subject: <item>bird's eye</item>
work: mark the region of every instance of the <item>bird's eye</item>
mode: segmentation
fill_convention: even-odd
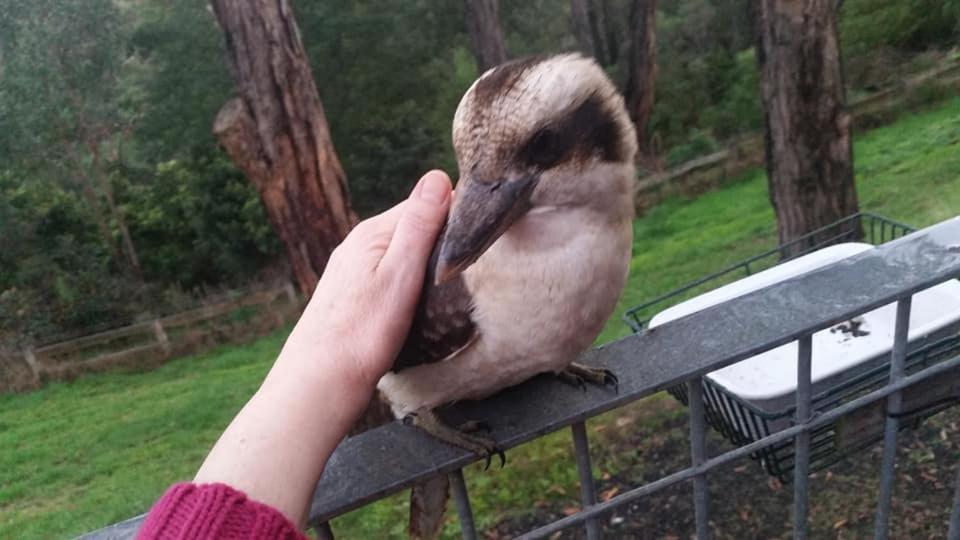
[[[565,150],[563,142],[558,133],[548,128],[545,128],[538,131],[530,140],[525,150],[526,157],[531,164],[544,168],[548,168],[556,164],[563,156]]]

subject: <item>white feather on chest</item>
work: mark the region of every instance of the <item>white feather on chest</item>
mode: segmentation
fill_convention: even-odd
[[[472,346],[442,362],[426,364],[383,376],[378,386],[399,418],[420,408],[432,408],[462,399],[478,399],[519,383],[539,373],[562,370],[593,342],[616,305],[627,275],[632,239],[632,226],[629,218],[616,220],[588,208],[548,209],[528,214],[505,234],[463,275],[474,301],[474,316],[480,336]]]

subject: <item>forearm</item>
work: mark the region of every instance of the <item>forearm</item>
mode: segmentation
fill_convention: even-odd
[[[405,338],[423,283],[425,265],[448,212],[451,189],[449,180],[441,171],[426,174],[405,202],[357,225],[331,256],[316,291],[262,386],[232,421],[209,454],[194,479],[198,483],[222,483],[246,493],[249,498],[276,508],[295,523],[304,524],[311,495],[329,456],[367,406],[380,376],[389,369]]]
[[[306,375],[303,369],[291,370],[285,363],[295,361],[282,355],[261,387],[234,419],[213,448],[193,480],[198,483],[223,483],[245,492],[250,498],[276,508],[295,523],[304,524],[312,494],[327,459],[364,409],[372,393],[372,384],[345,384],[343,373],[335,369],[310,369]]]

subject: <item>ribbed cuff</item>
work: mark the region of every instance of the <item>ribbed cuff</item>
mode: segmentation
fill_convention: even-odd
[[[267,538],[306,539],[305,535],[279,511],[269,506],[249,499],[244,493],[224,484],[204,484],[180,483],[171,486],[155,504],[138,532],[138,539],[181,539],[185,540],[228,539],[262,539]]]

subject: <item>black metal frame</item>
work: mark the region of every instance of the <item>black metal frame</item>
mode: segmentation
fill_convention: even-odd
[[[796,404],[773,412],[756,407],[732,394],[721,386],[704,379],[703,392],[706,403],[706,419],[708,424],[735,445],[743,446],[776,432],[771,426],[774,421],[795,418]],[[884,362],[855,377],[813,395],[811,402],[812,411],[817,414],[833,409],[860,396],[881,388],[887,383],[890,363]],[[882,440],[882,435],[862,440],[855,446],[838,446],[838,424],[834,422],[822,426],[811,432],[811,471],[821,470]],[[905,368],[908,373],[915,373],[944,360],[960,355],[960,335],[951,335],[907,354]],[[794,445],[788,441],[763,448],[751,455],[769,473],[786,484],[793,480],[795,460]],[[913,411],[901,421],[901,429],[917,426],[923,420],[957,403],[936,403],[927,408]],[[684,384],[668,388],[669,393],[685,405],[689,405],[689,392]]]

